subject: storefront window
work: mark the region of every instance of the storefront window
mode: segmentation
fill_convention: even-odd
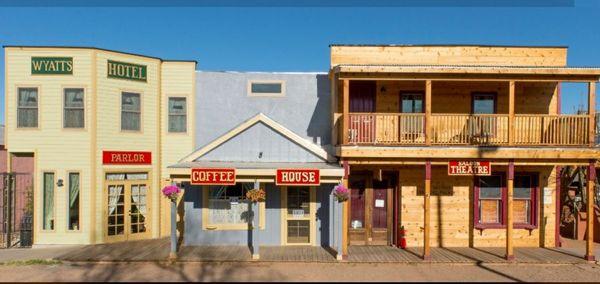
[[[479,196],[478,204],[479,218],[479,223],[484,224],[502,224],[502,176],[490,176],[488,177],[483,177],[479,178],[478,196]]]
[[[68,211],[68,230],[80,230],[79,219],[79,206],[80,198],[79,200],[80,192],[80,182],[79,173],[69,173],[68,186],[69,186]]]
[[[140,94],[136,93],[122,92],[121,117],[121,130],[136,131],[140,131],[141,117],[141,107]]]
[[[250,201],[246,199],[246,191],[253,189],[253,183],[237,183],[236,185],[228,186],[208,186],[208,220],[210,224],[226,224],[230,225],[241,224],[247,224],[251,221],[250,206]]]
[[[84,90],[81,88],[68,88],[64,90],[64,128],[84,128]]]
[[[18,88],[18,106],[17,123],[17,127],[22,128],[34,127],[38,127],[38,88]]]
[[[514,190],[513,195],[514,199],[513,204],[513,213],[514,223],[527,224],[532,224],[532,217],[533,213],[532,210],[534,206],[532,202],[533,198],[533,191],[532,176],[515,176],[514,183]]]
[[[168,103],[168,110],[169,114],[168,121],[168,132],[186,132],[187,128],[187,117],[186,98],[182,97],[170,97]]]
[[[43,176],[43,230],[53,230],[55,221],[54,218],[54,173],[44,173]]]

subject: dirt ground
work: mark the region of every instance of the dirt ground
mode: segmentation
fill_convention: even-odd
[[[600,266],[595,264],[563,265],[503,264],[460,265],[454,264],[382,264],[316,263],[183,263],[173,264],[144,262],[145,263],[72,263],[33,265],[0,265],[0,281],[10,282],[21,281],[43,281],[47,282],[64,281],[362,281],[458,281],[462,282],[475,281],[537,281],[546,282],[555,281],[596,282],[600,281]]]

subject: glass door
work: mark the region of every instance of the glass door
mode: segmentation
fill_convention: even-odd
[[[106,221],[105,225],[107,241],[120,241],[140,239],[149,237],[150,233],[149,226],[149,208],[150,201],[148,174],[132,174],[120,173],[118,174],[107,174],[106,189]]]
[[[315,195],[315,189],[310,187],[288,187],[284,192],[282,200],[285,206],[283,230],[284,244],[293,245],[309,245],[314,244],[315,232],[314,233],[315,217],[314,201]]]

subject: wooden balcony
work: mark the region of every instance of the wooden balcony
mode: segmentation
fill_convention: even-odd
[[[426,118],[425,114],[385,113],[348,113],[348,129],[342,129],[341,133],[346,136],[347,145],[453,145],[496,146],[589,146],[589,115],[583,115],[515,114],[512,130],[509,126],[509,114],[490,114],[482,115],[460,114],[443,114],[439,113],[431,114],[430,123],[430,136],[427,140]]]

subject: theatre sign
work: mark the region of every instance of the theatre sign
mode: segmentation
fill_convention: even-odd
[[[482,176],[486,176],[491,175],[491,165],[490,161],[449,161],[448,166],[448,175],[467,175]]]

